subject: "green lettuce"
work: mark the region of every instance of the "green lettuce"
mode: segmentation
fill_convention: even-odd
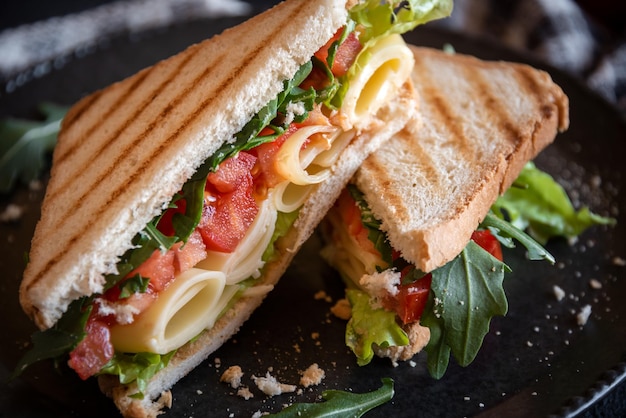
[[[588,228],[595,225],[615,225],[615,219],[603,217],[593,213],[585,206],[576,212],[565,190],[548,174],[538,169],[533,163],[528,162],[515,182],[495,203],[492,208],[493,213],[502,219],[507,218],[511,224],[521,230],[526,230],[540,243],[545,244],[550,238],[555,237],[573,238],[579,235]]]
[[[362,291],[355,289],[347,289],[346,295],[351,305],[352,312],[346,328],[345,340],[348,347],[356,354],[358,365],[363,365],[367,364],[372,360],[374,353],[372,346],[375,344],[383,348],[391,346],[401,346],[409,344],[408,336],[396,321],[396,314],[381,308],[372,308],[369,295]]]
[[[132,396],[141,399],[149,381],[157,372],[166,367],[176,350],[163,355],[146,352],[131,354],[116,352],[111,360],[100,370],[99,375],[109,374],[109,375],[118,375],[120,383],[125,384],[136,382],[138,392]]]
[[[453,5],[453,0],[425,0],[391,1],[367,0],[358,3],[349,10],[349,15],[360,27],[361,34],[359,38],[363,45],[367,46],[379,38],[393,34],[402,34],[412,30],[417,26],[433,20],[449,16],[452,11]]]

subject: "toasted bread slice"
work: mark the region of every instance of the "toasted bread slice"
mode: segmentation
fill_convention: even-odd
[[[64,121],[54,154],[50,180],[43,203],[41,220],[37,225],[20,293],[20,300],[25,310],[42,329],[55,324],[72,300],[102,291],[105,274],[114,273],[118,258],[132,245],[131,240],[154,216],[158,215],[202,162],[239,131],[249,119],[282,90],[284,80],[289,79],[346,21],[345,0],[316,0],[306,2],[290,1],[163,61],[103,90],[86,97],[71,109]]]
[[[374,215],[383,222],[381,227],[387,234],[391,245],[420,270],[428,272],[448,262],[461,252],[497,197],[511,185],[525,164],[553,141],[557,133],[568,128],[568,98],[546,73],[526,65],[504,62],[488,62],[460,54],[449,54],[432,49],[414,47],[415,65],[412,77],[420,99],[421,127],[411,124],[365,161],[355,176],[355,183],[363,193]]]

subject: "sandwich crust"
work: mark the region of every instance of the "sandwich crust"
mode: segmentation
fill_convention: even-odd
[[[463,249],[497,197],[511,185],[525,164],[555,139],[555,134],[568,128],[568,98],[547,73],[522,64],[484,61],[460,54],[453,55],[431,49],[413,47],[415,65],[412,76],[419,97],[422,126],[409,125],[364,162],[355,177],[355,183],[363,193],[373,213],[379,218],[392,246],[402,252],[403,257],[426,273],[453,259]]]
[[[104,275],[115,272],[117,260],[131,245],[131,240],[154,216],[158,215],[201,163],[225,142],[231,140],[250,118],[282,90],[282,84],[325,43],[346,20],[345,0],[317,0],[304,2],[294,1],[285,2],[264,13],[111,86],[86,97],[72,108],[64,121],[54,154],[50,180],[31,247],[30,258],[20,290],[20,301],[25,311],[41,329],[55,324],[72,300],[102,291]]]

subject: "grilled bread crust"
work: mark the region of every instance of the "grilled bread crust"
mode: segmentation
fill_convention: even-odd
[[[84,98],[70,110],[63,123],[54,154],[50,180],[42,206],[42,214],[32,241],[29,263],[25,271],[19,298],[24,309],[40,328],[48,328],[55,323],[73,300],[102,291],[104,275],[115,272],[118,258],[131,247],[131,240],[154,216],[158,215],[202,162],[240,130],[249,119],[282,90],[282,81],[288,79],[346,22],[345,0],[294,1],[285,2],[264,13],[111,86]]]
[[[436,50],[413,47],[415,65],[412,76],[420,102],[422,127],[408,126],[365,161],[355,176],[355,183],[362,191],[374,214],[379,218],[392,246],[425,273],[440,267],[461,252],[497,197],[511,185],[525,164],[553,141],[557,133],[569,127],[568,98],[547,73],[522,64],[484,61],[460,54],[448,54]]]

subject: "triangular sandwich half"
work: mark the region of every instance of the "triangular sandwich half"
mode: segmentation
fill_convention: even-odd
[[[419,98],[421,124],[410,123],[364,162],[328,216],[324,231],[329,243],[322,254],[346,279],[352,311],[346,338],[361,364],[369,363],[375,352],[396,361],[410,359],[430,342],[429,365],[438,376],[447,364],[451,345],[455,356],[464,365],[474,358],[493,315],[506,313],[507,303],[501,286],[504,270],[498,240],[487,230],[476,232],[498,197],[510,187],[527,163],[568,127],[568,98],[547,73],[523,64],[483,61],[470,56],[411,46],[416,60],[412,76]],[[452,320],[446,315],[463,311]],[[458,339],[463,341],[456,346],[452,341]]]
[[[18,371],[37,360],[69,354],[69,364],[83,378],[98,374],[101,386],[125,416],[154,416],[168,399],[163,394],[233,334],[261,302],[365,157],[417,115],[411,79],[413,56],[399,34],[428,20],[449,14],[451,1],[428,1],[419,7],[413,2],[352,1],[348,11],[343,0],[288,0],[260,15],[79,101],[65,117],[53,158],[51,174],[20,292],[21,305],[43,331],[34,336],[35,346],[18,366]]]

